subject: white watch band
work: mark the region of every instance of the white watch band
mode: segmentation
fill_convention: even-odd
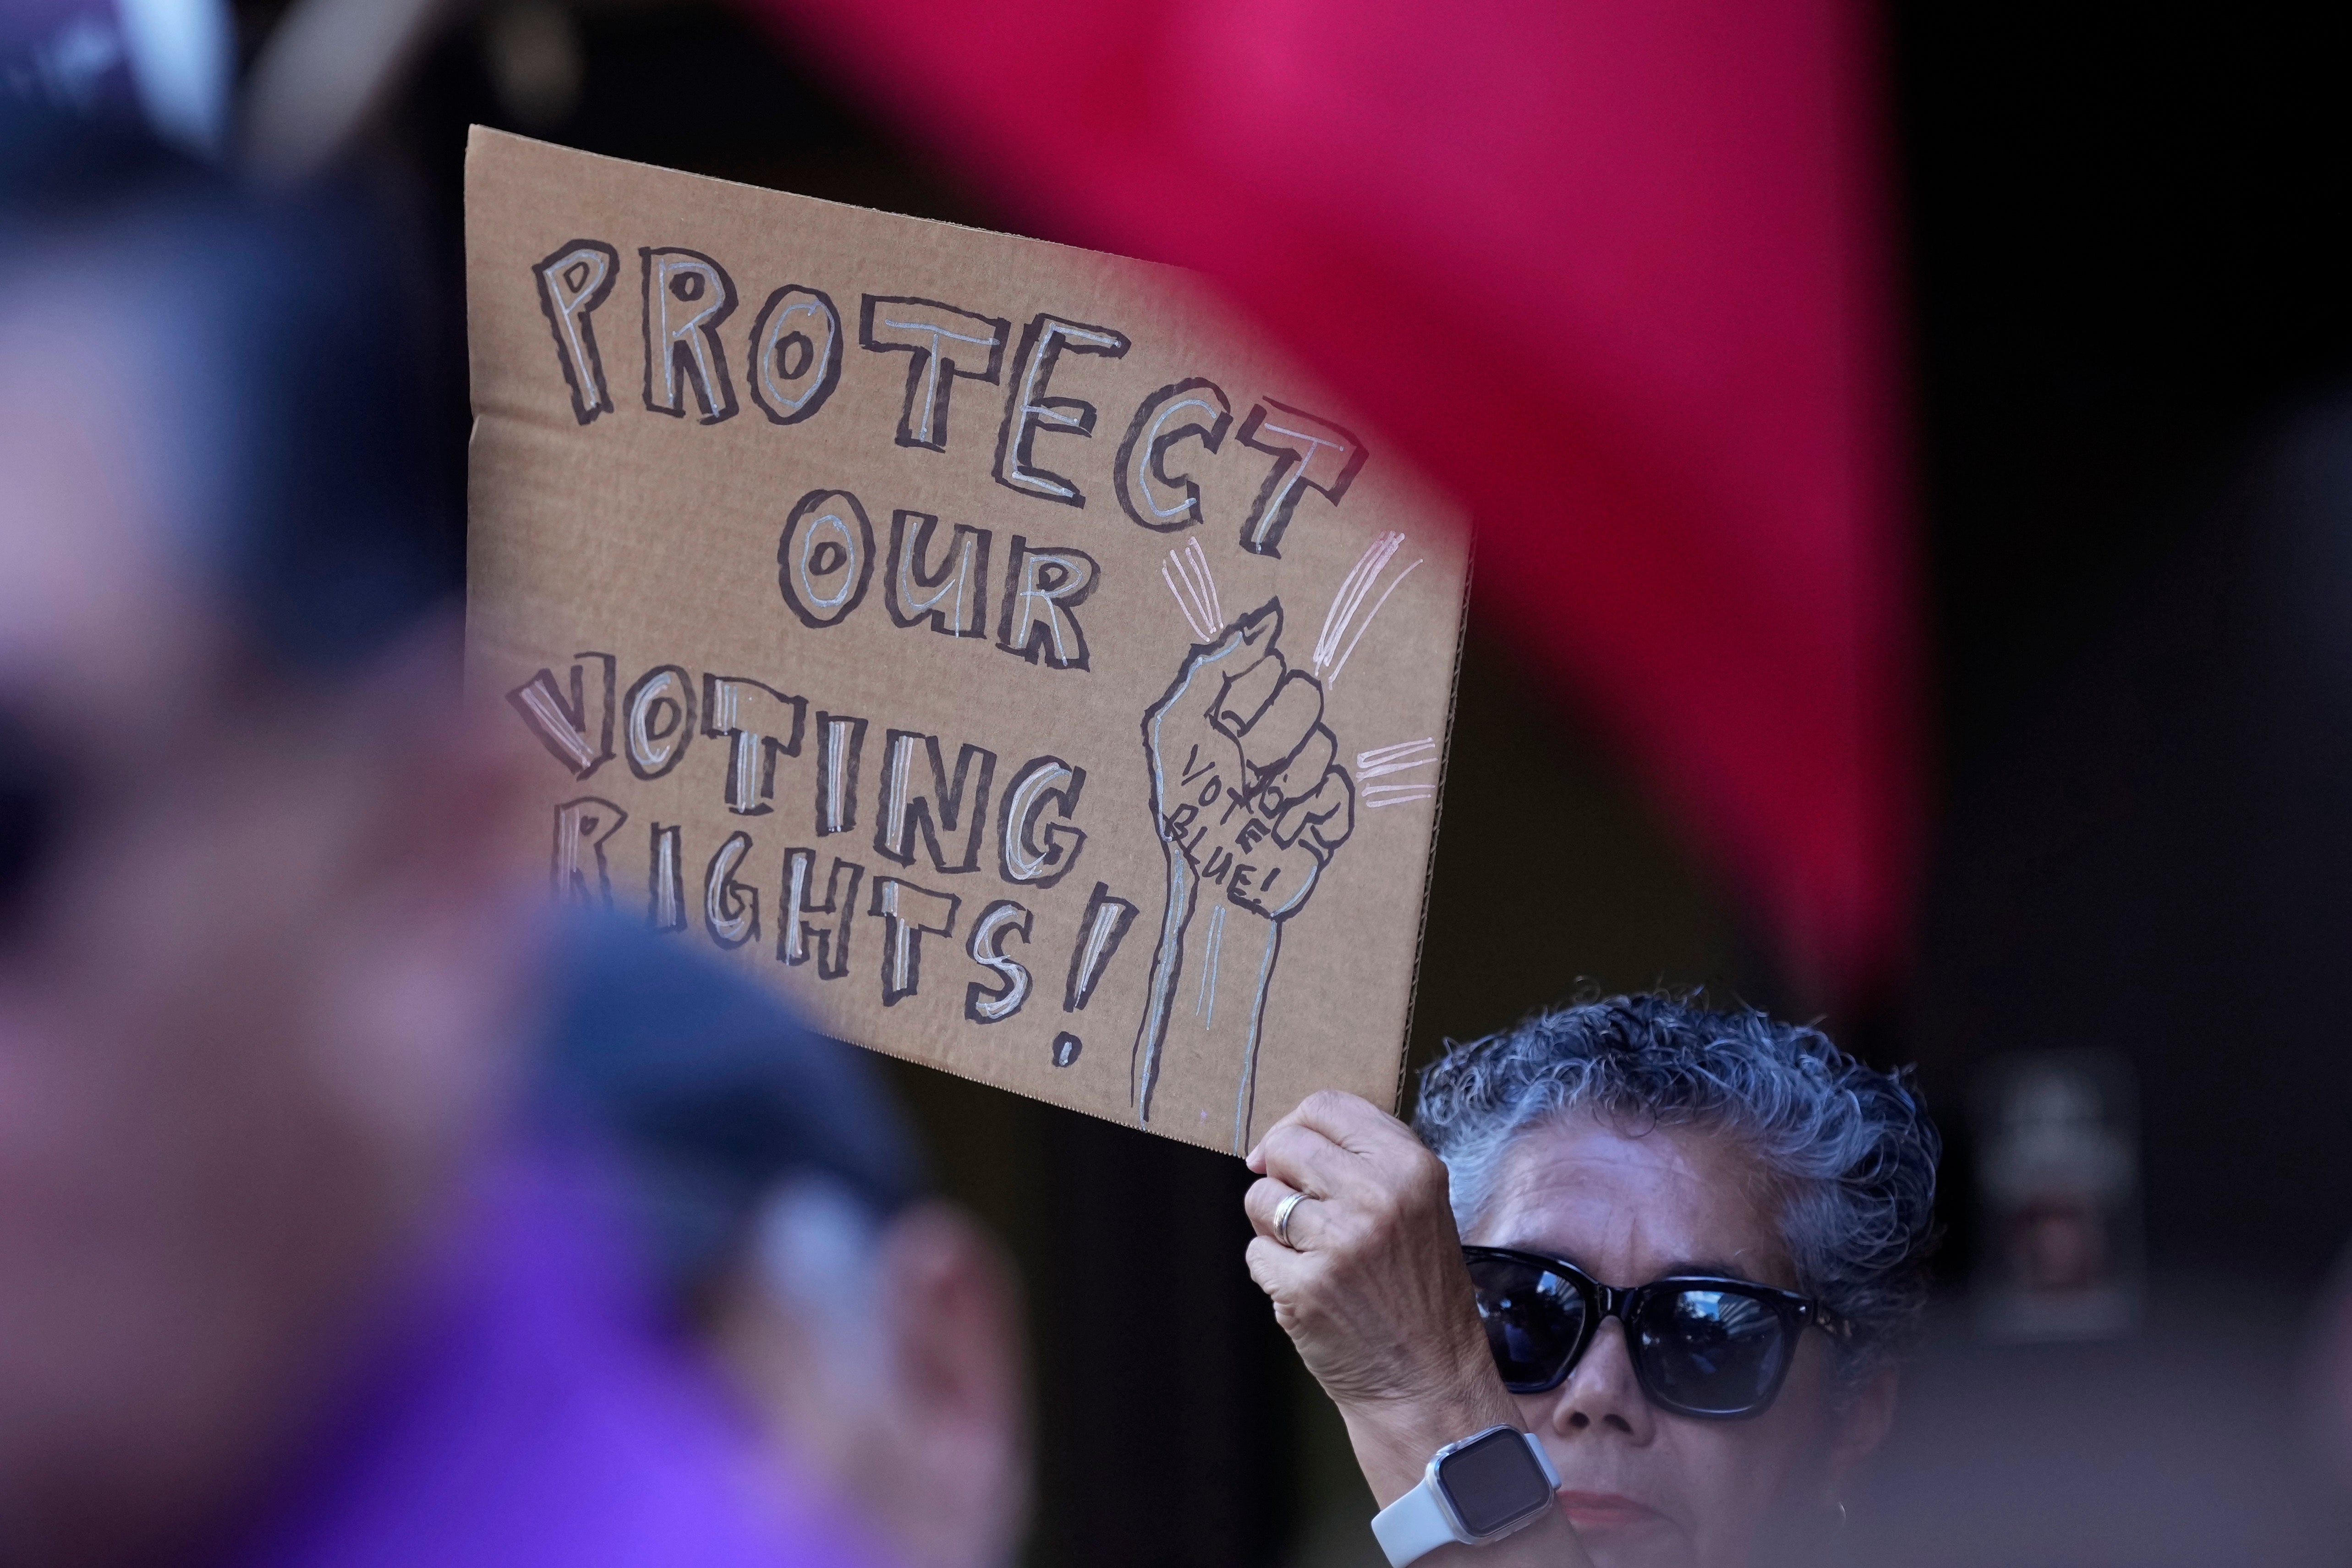
[[[1437,1493],[1434,1475],[1425,1475],[1422,1481],[1378,1512],[1372,1521],[1372,1531],[1391,1568],[1402,1568],[1438,1548],[1455,1542],[1459,1538]]]
[[[1391,1568],[1402,1568],[1432,1552],[1451,1543],[1484,1544],[1507,1537],[1543,1516],[1561,1481],[1539,1439],[1530,1433],[1499,1424],[1463,1440],[1442,1447],[1429,1460],[1421,1482],[1381,1510],[1372,1521],[1373,1532]],[[1540,1479],[1541,1495],[1530,1499],[1528,1510],[1500,1523],[1486,1534],[1478,1534],[1458,1516],[1455,1503],[1445,1489],[1444,1471],[1449,1458],[1466,1450],[1475,1451],[1507,1436],[1524,1448]]]

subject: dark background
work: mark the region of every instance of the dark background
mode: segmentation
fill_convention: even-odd
[[[2091,1047],[2116,1053],[2137,1076],[2152,1304],[2143,1331],[2121,1346],[1997,1352],[1970,1343],[1958,1306],[1924,1362],[1906,1432],[1972,1433],[2012,1467],[2039,1463],[2010,1421],[1975,1426],[1967,1392],[2019,1378],[2139,1429],[2164,1425],[2166,1403],[2141,1405],[2155,1350],[2222,1337],[2203,1303],[2229,1301],[2242,1362],[2200,1361],[2172,1386],[2235,1390],[2213,1438],[2256,1427],[2273,1443],[2303,1304],[2352,1232],[2352,1058],[2337,981],[2352,941],[2352,260],[2337,233],[2352,200],[2352,108],[2346,23],[2323,9],[1903,1],[1884,13],[1908,274],[1936,759],[1933,843],[1909,982],[1833,1029],[1878,1061],[1915,1060],[1951,1135],[1942,1285],[1958,1302],[1976,1243],[1967,1088],[1982,1064],[2011,1051]],[[1239,1164],[911,1068],[893,1068],[936,1142],[945,1184],[998,1226],[1023,1261],[1034,1305],[1041,1471],[1034,1563],[1150,1565],[1364,1562],[1370,1507],[1328,1411],[1296,1365],[1243,1268]],[[1416,1059],[1578,987],[1691,984],[1801,1014],[1740,911],[1584,736],[1571,696],[1533,687],[1475,601],[1412,1042]],[[865,118],[807,58],[722,5],[688,0],[485,5],[422,60],[376,137],[375,163],[448,282],[443,346],[454,388],[462,376],[460,175],[466,126],[477,121],[595,151],[927,216],[999,225],[989,200]],[[1891,1494],[1933,1456],[1897,1441]],[[240,7],[247,41],[261,37],[278,5]]]

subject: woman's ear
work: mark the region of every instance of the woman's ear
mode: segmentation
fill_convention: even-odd
[[[1890,1364],[1875,1371],[1833,1415],[1823,1479],[1832,1501],[1840,1501],[1864,1460],[1882,1444],[1890,1429],[1897,1404],[1899,1372]]]

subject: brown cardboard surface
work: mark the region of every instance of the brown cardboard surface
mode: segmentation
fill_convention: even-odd
[[[476,129],[466,179],[473,395],[468,681],[540,742],[552,892],[642,916],[780,987],[821,1026],[851,1041],[1192,1142],[1239,1151],[1309,1091],[1335,1086],[1393,1105],[1409,1014],[1468,565],[1467,525],[1452,505],[1189,275],[1168,268],[657,170]]]

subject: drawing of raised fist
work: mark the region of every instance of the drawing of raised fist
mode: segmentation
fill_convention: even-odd
[[[1325,867],[1353,830],[1354,790],[1323,713],[1321,683],[1287,664],[1276,648],[1284,619],[1276,599],[1228,626],[1213,643],[1192,647],[1167,693],[1145,714],[1143,728],[1156,825],[1167,861],[1167,903],[1134,1060],[1133,1089],[1139,1120],[1148,1124],[1163,1079],[1235,1084],[1234,1148],[1248,1147],[1260,1019],[1276,963],[1283,922],[1306,905]],[[1184,1091],[1179,1102],[1192,1105],[1206,1096]]]

